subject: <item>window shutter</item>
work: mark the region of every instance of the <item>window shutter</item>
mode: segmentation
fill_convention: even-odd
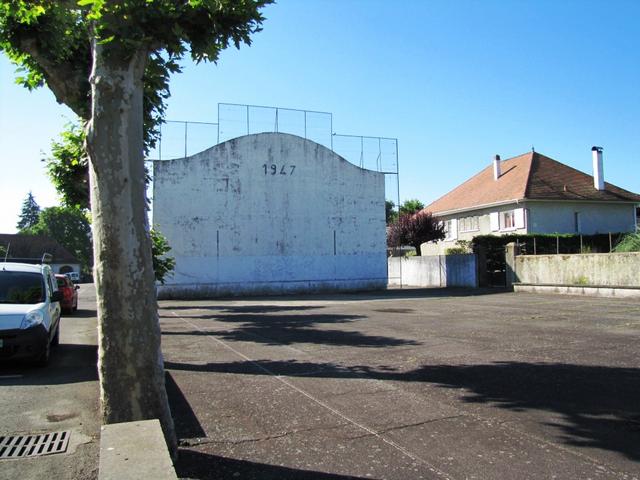
[[[515,228],[520,229],[526,228],[525,227],[525,213],[523,208],[518,208],[520,209],[515,209],[514,212]]]
[[[490,215],[490,221],[491,231],[497,231],[500,229],[499,220],[499,213],[497,212],[491,212]]]
[[[456,219],[451,219],[451,233],[450,235],[451,239],[455,239],[454,240],[458,238],[458,220]]]

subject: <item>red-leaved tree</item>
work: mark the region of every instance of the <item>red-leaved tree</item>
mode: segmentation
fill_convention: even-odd
[[[431,241],[437,241],[445,238],[445,228],[443,223],[429,212],[422,211],[415,214],[409,214],[401,215],[396,223],[391,224],[388,228],[387,244],[391,247],[398,247],[404,245],[410,245],[414,247],[418,256],[421,256],[421,244]]]

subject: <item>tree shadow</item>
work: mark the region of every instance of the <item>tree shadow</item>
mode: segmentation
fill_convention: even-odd
[[[233,459],[186,449],[180,449],[178,460],[175,465],[176,472],[179,477],[202,480],[223,480],[235,478],[240,478],[246,480],[360,480],[365,477],[355,477],[287,467],[254,462],[246,460]]]
[[[176,434],[179,439],[194,438],[205,438],[206,434],[196,415],[184,394],[175,381],[171,373],[165,370],[165,385],[175,428]],[[169,368],[165,362],[165,368]]]
[[[79,383],[98,380],[97,365],[97,345],[67,344],[61,344],[52,348],[49,364],[45,367],[35,367],[27,361],[15,361],[8,359],[0,360],[0,387],[4,385],[53,385]]]
[[[190,316],[187,318],[208,319],[215,320],[225,323],[240,324],[231,329],[222,331],[176,331],[164,330],[162,335],[184,335],[188,336],[209,335],[231,341],[249,341],[269,345],[291,345],[301,343],[375,348],[408,345],[419,345],[417,341],[381,336],[367,335],[357,331],[312,328],[320,324],[341,324],[353,322],[368,317],[359,315],[323,314],[282,315],[236,314],[220,314],[216,315]]]
[[[461,395],[461,400],[468,403],[482,403],[515,412],[530,420],[529,412],[537,411],[559,414],[561,421],[542,423],[560,431],[558,439],[567,445],[596,448],[618,452],[634,461],[640,461],[640,369],[551,363],[501,362],[478,365],[426,365],[414,370],[403,372],[388,366],[373,367],[365,365],[347,366],[331,363],[262,360],[215,363],[200,365],[167,363],[168,368],[180,370],[261,375],[300,376],[319,378],[368,378],[385,381],[418,382],[464,391]]]

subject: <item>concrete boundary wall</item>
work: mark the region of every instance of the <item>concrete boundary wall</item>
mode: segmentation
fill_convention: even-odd
[[[513,282],[532,285],[561,285],[583,287],[640,287],[640,252],[633,253],[581,254],[565,255],[539,255],[515,256]],[[506,259],[509,263],[509,254]]]
[[[442,255],[411,257],[406,258],[392,257],[388,258],[389,286],[445,287],[478,287],[476,255],[470,254],[463,255]]]

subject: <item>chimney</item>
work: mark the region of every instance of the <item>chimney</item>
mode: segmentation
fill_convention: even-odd
[[[595,188],[600,191],[605,189],[604,183],[603,166],[602,147],[592,146],[593,169],[594,187]]]
[[[499,155],[495,155],[495,157],[493,161],[493,165],[494,179],[495,180],[497,181],[501,175],[501,170],[500,157]]]

